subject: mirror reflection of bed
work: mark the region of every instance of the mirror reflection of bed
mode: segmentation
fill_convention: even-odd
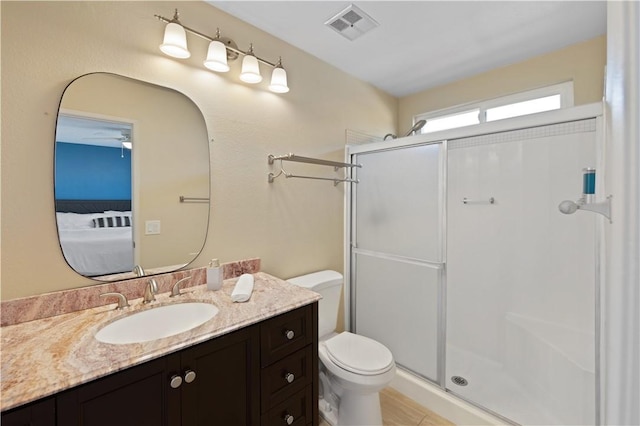
[[[79,273],[89,277],[97,277],[117,273],[131,272],[134,267],[131,200],[56,200],[56,216],[61,247],[65,258],[71,267]]]

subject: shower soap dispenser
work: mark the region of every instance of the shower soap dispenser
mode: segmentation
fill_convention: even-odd
[[[596,174],[596,169],[592,168],[583,168],[583,196],[575,202],[568,200],[562,201],[558,207],[561,213],[566,214],[572,214],[579,210],[591,211],[605,216],[611,224],[611,195],[608,196],[605,201],[599,202],[595,202]]]
[[[207,279],[207,289],[210,290],[215,291],[220,289],[222,285],[223,281],[223,270],[220,264],[218,259],[212,259],[209,263],[208,267],[206,271]]]
[[[595,191],[596,171],[594,168],[583,168],[583,197],[582,199],[584,204],[594,203]]]

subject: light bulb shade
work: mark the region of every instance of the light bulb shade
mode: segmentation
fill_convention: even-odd
[[[260,74],[259,66],[257,58],[254,56],[249,54],[244,57],[242,64],[242,71],[240,75],[240,79],[245,82],[253,84],[258,83],[262,81],[262,77]]]
[[[276,67],[273,71],[271,79],[271,82],[269,86],[269,90],[276,93],[287,93],[289,90],[287,83],[287,75],[285,69],[281,67]]]
[[[214,71],[219,72],[226,72],[230,69],[227,63],[227,54],[225,45],[219,40],[215,40],[210,42],[208,49],[207,57],[204,63],[205,67]]]
[[[186,33],[184,29],[180,24],[173,22],[167,24],[165,30],[163,44],[160,45],[160,50],[167,55],[177,58],[185,59],[190,57],[190,53],[187,48]]]

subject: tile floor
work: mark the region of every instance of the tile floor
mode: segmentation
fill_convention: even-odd
[[[394,389],[387,386],[380,394],[380,397],[383,421],[383,426],[439,426],[443,425],[450,426],[455,426],[452,422],[423,407]],[[321,421],[320,426],[330,426],[325,421]]]

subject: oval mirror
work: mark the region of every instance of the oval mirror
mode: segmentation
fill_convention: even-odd
[[[59,241],[66,261],[79,274],[102,281],[130,278],[136,265],[140,265],[147,274],[167,272],[183,268],[199,254],[205,243],[209,217],[209,152],[206,126],[201,111],[188,97],[174,90],[121,76],[107,73],[93,73],[76,78],[64,91],[58,113],[55,143],[55,207]]]

